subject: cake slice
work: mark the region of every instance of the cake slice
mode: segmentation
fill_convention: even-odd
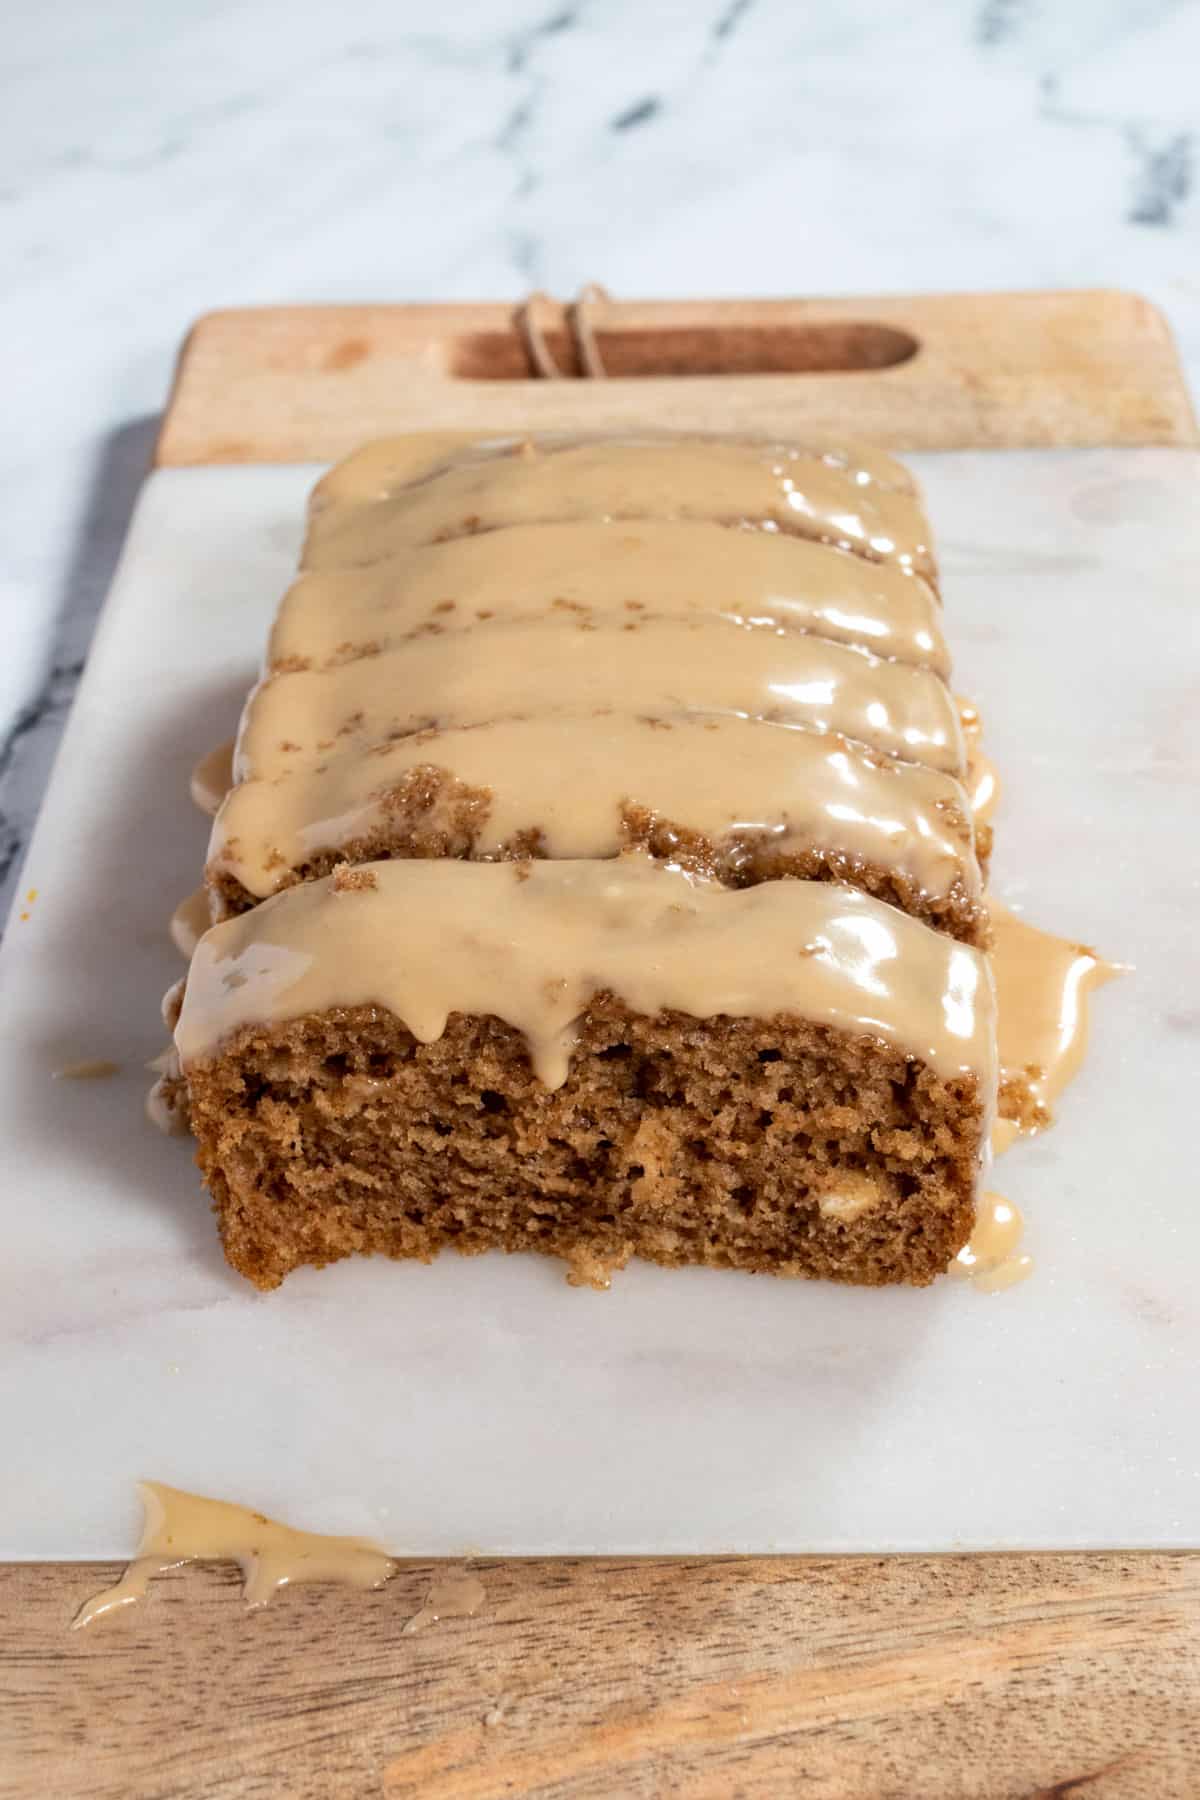
[[[647,435],[639,436],[515,440],[430,452],[419,439],[381,439],[340,463],[316,488],[303,561],[308,570],[363,567],[416,548],[520,524],[572,521],[701,520],[787,533],[837,547],[935,579],[937,571],[924,512],[910,473],[883,452],[855,449],[831,451],[761,440]]]
[[[285,595],[271,633],[267,659],[270,670],[322,667],[394,647],[420,635],[439,635],[555,616],[579,625],[615,620],[625,627],[647,619],[711,618],[778,631],[807,631],[947,675],[949,667],[939,600],[929,582],[893,562],[870,560],[826,544],[763,530],[735,529],[708,519],[615,521],[600,518],[516,525],[404,551],[364,566],[304,571]],[[714,512],[722,505],[720,489],[711,496]]]
[[[651,718],[610,714],[600,717],[528,718],[421,732],[380,742],[368,754],[342,753],[274,777],[244,780],[233,789],[216,817],[205,875],[218,918],[230,917],[287,886],[332,872],[334,864],[394,857],[451,857],[485,861],[534,858],[610,858],[631,847],[736,887],[784,877],[849,882],[968,942],[984,944],[988,925],[968,795],[955,777],[916,763],[886,757],[849,738],[736,717]]]
[[[996,1088],[994,992],[983,954],[860,892],[831,882],[773,881],[738,891],[636,857],[507,865],[411,860],[366,864],[291,889],[205,934],[194,957],[176,1037],[199,1153],[229,1261],[259,1287],[273,1287],[293,1268],[361,1252],[427,1259],[441,1250],[533,1249],[565,1257],[577,1279],[600,1281],[634,1254],[665,1264],[699,1263],[859,1283],[930,1282],[966,1242]]]
[[[806,634],[776,636],[714,621],[648,621],[630,632],[603,626],[587,632],[558,621],[523,621],[472,640],[427,638],[328,669],[269,675],[250,699],[239,734],[235,762],[237,778],[268,777],[432,728],[470,728],[497,720],[547,716],[595,717],[615,712],[644,717],[691,715],[748,717],[842,733],[881,752],[960,776],[967,768],[957,706],[943,680],[932,671],[879,658],[867,650]]]

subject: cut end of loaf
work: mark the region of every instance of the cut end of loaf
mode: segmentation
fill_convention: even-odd
[[[452,1017],[442,1038],[424,1045],[380,1007],[341,1009],[266,1029],[247,1028],[218,1055],[190,1068],[191,1118],[228,1258],[257,1287],[274,1288],[295,1268],[365,1252],[426,1261],[443,1251],[532,1250],[563,1258],[575,1278],[601,1284],[633,1255],[666,1265],[694,1264],[866,1284],[926,1284],[947,1267],[969,1236],[986,1106],[972,1075],[946,1080],[881,1042],[791,1018],[697,1020],[680,1014],[640,1017],[609,995],[598,995],[584,1015],[568,1081],[553,1093],[536,1080],[521,1036],[496,1018]]]

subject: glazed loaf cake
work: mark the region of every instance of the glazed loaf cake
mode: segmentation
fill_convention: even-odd
[[[591,1280],[633,1255],[871,1282],[932,1280],[967,1239],[996,1086],[995,1023],[979,857],[928,530],[910,477],[892,458],[725,440],[565,440],[480,447],[412,438],[369,446],[317,487],[301,574],[285,598],[238,738],[234,785],[215,819],[206,876],[215,924],[196,952],[176,1036],[193,1127],[229,1259],[259,1285],[356,1250],[426,1258],[444,1247],[548,1249]]]
[[[215,824],[206,878],[220,919],[349,858],[607,856],[638,847],[736,883],[786,876],[849,881],[977,944],[985,935],[977,836],[963,787],[968,757],[951,692],[927,529],[907,475],[891,459],[828,457],[770,446],[713,442],[599,444],[458,451],[417,439],[367,447],[317,487],[302,575],[285,599],[271,639],[267,675],[250,700],[237,746],[236,785]]]

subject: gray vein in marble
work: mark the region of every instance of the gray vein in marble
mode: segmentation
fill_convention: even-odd
[[[566,7],[558,10],[545,19],[536,22],[514,36],[510,42],[508,52],[508,66],[511,73],[522,73],[528,65],[531,55],[538,45],[546,39],[564,34],[574,26],[578,17],[578,7]]]
[[[115,570],[138,489],[146,471],[158,425],[157,419],[138,420],[109,434],[99,448],[67,565],[50,650],[40,669],[33,694],[19,708],[0,741],[0,930],[5,922],[17,876],[80,677],[97,618]]]
[[[1193,193],[1194,137],[1190,132],[1171,133],[1157,146],[1142,121],[1108,117],[1072,108],[1061,99],[1062,81],[1056,73],[1042,75],[1039,85],[1039,111],[1048,121],[1073,129],[1119,134],[1134,163],[1133,193],[1125,208],[1125,219],[1134,226],[1168,227],[1175,222],[1176,215]]]
[[[528,156],[527,145],[548,80],[532,66],[537,52],[547,41],[568,34],[577,22],[578,8],[561,8],[510,37],[507,45],[506,62],[508,75],[522,81],[523,91],[494,138],[494,147],[510,164],[515,175],[511,201],[516,206],[536,190],[540,178],[536,160]],[[512,224],[507,234],[512,264],[522,279],[530,288],[541,285],[543,256],[540,234],[519,223]]]
[[[992,46],[1007,42],[1017,34],[1028,15],[1028,0],[984,0],[978,11],[975,27],[976,41],[983,46]]]
[[[27,772],[34,772],[37,791],[44,790],[61,730],[69,711],[84,664],[79,660],[52,666],[39,692],[21,711],[0,744],[0,797],[6,793],[15,767],[21,764]],[[10,813],[0,798],[0,892],[7,887],[33,821],[19,812]]]
[[[662,111],[662,102],[657,96],[649,95],[634,103],[612,118],[610,128],[616,132],[623,132],[635,129],[655,119]]]
[[[1164,227],[1173,224],[1177,209],[1189,198],[1193,186],[1195,141],[1191,133],[1176,133],[1158,148],[1146,142],[1144,133],[1135,129],[1129,133],[1129,145],[1139,166],[1136,197],[1128,215],[1131,223]]]
[[[714,41],[719,44],[731,37],[741,24],[754,5],[756,0],[732,0],[718,16],[713,25],[711,34]]]

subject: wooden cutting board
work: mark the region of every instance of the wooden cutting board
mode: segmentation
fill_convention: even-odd
[[[486,1612],[413,1638],[399,1633],[426,1593],[432,1565],[406,1564],[381,1596],[299,1589],[260,1614],[242,1615],[233,1570],[189,1571],[157,1582],[152,1603],[94,1634],[68,1635],[76,1604],[116,1573],[109,1568],[25,1564],[0,1568],[0,1795],[420,1795],[425,1800],[487,1800],[500,1795],[873,1796],[1185,1796],[1200,1792],[1200,1556],[1077,1554],[979,1557],[485,1563]],[[867,300],[599,304],[581,321],[608,377],[580,377],[579,319],[546,301],[534,319],[563,379],[532,379],[529,348],[507,306],[275,308],[209,316],[187,342],[155,456],[160,465],[324,460],[379,432],[437,427],[489,431],[635,424],[869,438],[897,448],[1197,444],[1196,426],[1167,326],[1146,302],[1121,294],[1020,295]]]
[[[325,460],[341,456],[369,437],[397,431],[455,428],[477,433],[656,424],[659,428],[806,434],[818,441],[847,433],[891,447],[933,449],[989,446],[1195,444],[1196,425],[1169,329],[1149,303],[1121,292],[823,300],[610,302],[589,307],[582,321],[609,376],[600,382],[579,378],[572,307],[535,303],[531,317],[567,377],[532,380],[529,352],[514,324],[515,308],[501,304],[276,308],[210,314],[195,326],[184,347],[156,454],[159,465]]]

